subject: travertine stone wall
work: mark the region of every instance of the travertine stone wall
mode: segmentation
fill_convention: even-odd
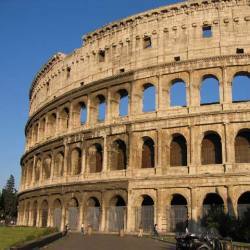
[[[34,79],[30,91],[30,116],[25,129],[26,139],[25,153],[21,159],[22,175],[19,193],[18,224],[23,225],[50,226],[58,226],[58,220],[61,229],[72,220],[71,215],[72,207],[77,208],[78,228],[86,219],[93,197],[98,211],[98,231],[114,231],[110,225],[110,208],[116,206],[125,207],[124,223],[123,228],[128,232],[135,232],[138,228],[138,211],[147,195],[153,200],[153,222],[158,224],[159,230],[163,232],[171,232],[171,203],[177,193],[185,198],[189,222],[198,224],[203,212],[203,202],[208,194],[218,194],[223,201],[225,210],[237,216],[239,197],[250,190],[250,160],[246,157],[249,153],[242,143],[238,149],[239,137],[249,140],[250,120],[250,102],[232,102],[232,83],[238,74],[250,76],[250,2],[246,0],[234,1],[189,1],[152,10],[110,24],[85,36],[83,46],[69,55],[59,53],[54,56],[43,66]],[[200,91],[204,76],[214,76],[219,82],[219,103],[201,106]],[[170,102],[171,86],[180,78],[186,85],[186,107],[171,107]],[[155,87],[155,110],[151,112],[143,112],[143,95],[145,86],[150,83]],[[209,164],[202,164],[204,156],[204,148],[215,139],[218,141],[216,146],[222,155]],[[122,117],[118,114],[121,94],[128,94],[128,114]],[[98,105],[103,99],[106,104],[106,112],[104,121],[98,120]],[[186,158],[181,167],[171,165],[171,158],[179,155]],[[203,27],[211,27],[212,37],[203,37]],[[145,159],[155,162],[152,168],[144,168]],[[84,108],[87,112],[86,122],[81,122],[81,113]],[[178,145],[178,140],[183,140],[184,152]],[[243,150],[243,160],[234,157]],[[214,156],[208,155],[208,160]],[[60,209],[60,216],[56,215]]]

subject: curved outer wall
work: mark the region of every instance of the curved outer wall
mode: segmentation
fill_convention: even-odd
[[[30,91],[30,116],[25,129],[26,139],[26,150],[21,160],[22,178],[19,192],[18,225],[55,226],[62,228],[77,217],[79,222],[74,229],[79,229],[81,222],[87,223],[92,222],[89,207],[96,207],[95,214],[98,218],[97,231],[114,231],[123,228],[128,232],[136,232],[141,224],[139,217],[143,217],[141,207],[146,197],[151,196],[153,207],[153,220],[162,232],[171,232],[172,215],[171,202],[177,193],[185,199],[189,218],[197,224],[203,213],[203,202],[207,194],[216,193],[222,198],[225,211],[238,215],[238,199],[244,193],[250,191],[250,162],[237,160],[236,149],[236,137],[242,132],[247,138],[250,127],[250,102],[232,102],[232,82],[235,75],[244,73],[249,79],[250,69],[250,2],[245,0],[235,1],[219,1],[214,2],[208,1],[189,1],[152,10],[110,24],[85,36],[83,46],[69,55],[59,53],[53,56],[41,69],[34,78]],[[219,81],[219,102],[208,105],[201,105],[200,94],[201,82],[205,76],[213,76]],[[171,107],[170,102],[170,90],[173,83],[180,79],[185,82],[186,100],[186,107]],[[213,163],[204,161],[203,143],[211,134],[212,142],[218,141],[220,154]],[[143,92],[150,82],[155,88],[155,110],[151,112],[143,112]],[[129,95],[128,115],[121,117],[119,113],[119,101],[123,90]],[[123,226],[109,226],[118,223],[111,215],[113,207],[123,207]],[[106,115],[104,121],[98,121],[98,104],[104,100],[106,104]],[[181,150],[186,159],[179,164],[173,164],[175,158],[171,154],[179,155]],[[212,37],[203,37],[204,27],[212,30]],[[87,111],[87,120],[81,123],[81,112],[85,107]],[[175,152],[172,144],[181,138],[185,138],[174,145],[182,145]],[[154,164],[145,168],[145,156]],[[146,150],[151,152],[150,156],[146,154]],[[117,152],[124,152],[118,156]],[[115,210],[116,215],[120,212]]]

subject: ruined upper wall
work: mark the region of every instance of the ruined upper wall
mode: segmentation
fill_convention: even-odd
[[[155,9],[114,22],[104,27],[86,35],[84,38],[84,44],[81,48],[77,49],[70,55],[58,54],[51,58],[38,73],[33,82],[30,92],[30,116],[47,103],[57,97],[73,89],[81,87],[97,80],[121,74],[128,71],[135,71],[140,68],[171,62],[225,55],[231,55],[236,54],[236,49],[243,49],[245,53],[250,53],[250,0],[204,1],[192,1],[184,2]],[[203,27],[211,27],[212,37],[203,37]],[[146,46],[145,41],[148,37],[151,41],[151,46]]]

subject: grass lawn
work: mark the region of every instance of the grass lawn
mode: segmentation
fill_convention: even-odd
[[[25,227],[0,227],[0,250],[8,249],[11,246],[16,245],[23,242],[35,239],[48,234],[49,234],[56,231],[55,230],[50,228],[43,228]]]

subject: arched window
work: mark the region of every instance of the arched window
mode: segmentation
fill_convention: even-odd
[[[41,205],[41,211],[42,227],[47,227],[48,217],[48,202],[45,200],[44,200]]]
[[[40,178],[40,173],[42,165],[42,163],[40,159],[38,159],[35,166],[35,181],[38,182]]]
[[[34,143],[38,142],[38,124],[36,124],[34,128]]]
[[[100,218],[100,203],[98,199],[94,197],[90,197],[87,202],[87,206],[86,210],[85,219],[86,225],[90,225],[93,229],[94,231],[98,231],[99,230]]]
[[[85,104],[86,103],[80,103],[80,121],[82,125],[85,124],[86,124],[87,120],[87,108]]]
[[[71,155],[71,170],[73,175],[79,175],[81,173],[82,169],[82,153],[80,148],[76,148],[72,150]]]
[[[122,118],[122,116],[127,116],[128,114],[128,107],[129,101],[128,94],[127,90],[123,89],[121,90],[118,91],[118,92],[120,96],[119,105],[119,114]]]
[[[142,154],[142,163],[141,167],[144,168],[154,168],[155,164],[154,147],[154,141],[150,138],[148,137],[144,137],[146,138],[143,138],[144,143],[143,141]]]
[[[43,160],[43,179],[46,180],[50,178],[51,174],[51,158],[52,157],[48,156]]]
[[[104,121],[106,116],[106,101],[104,96],[103,95],[99,95],[97,96],[98,102],[98,121]]]
[[[54,176],[56,177],[63,176],[63,170],[64,158],[64,154],[61,152],[60,152],[55,156],[54,169]]]
[[[244,193],[239,197],[238,202],[238,215],[239,219],[243,219],[244,217],[245,212],[247,212],[250,208],[250,191]]]
[[[144,232],[150,232],[152,229],[154,225],[154,203],[153,199],[149,196],[147,195],[143,195],[143,199],[141,205],[141,207],[137,210],[136,215],[138,228],[142,228]]]
[[[116,140],[112,145],[112,150],[110,155],[111,159],[110,157],[111,166],[111,170],[121,170],[126,169],[127,161],[126,145],[124,141],[120,140]]]
[[[185,107],[186,105],[186,85],[184,81],[180,79],[176,79],[172,81],[172,84],[170,90],[170,106],[180,106]]]
[[[68,129],[69,127],[69,110],[67,107],[65,108],[61,111],[60,117],[61,115],[60,119],[61,117],[61,127],[62,131],[64,131]]]
[[[172,199],[171,202],[171,210],[170,219],[171,217],[170,230],[173,232],[184,232],[187,226],[188,212],[186,198],[179,194],[174,194]]]
[[[101,172],[102,171],[103,161],[103,155],[102,146],[99,144],[94,144],[89,148],[88,152],[89,160],[88,158],[89,171],[90,173],[94,173]]]
[[[124,226],[126,218],[125,219],[126,213],[126,204],[124,200],[120,195],[117,195],[111,199],[110,202],[110,206],[108,209],[108,219],[107,224],[108,222],[108,228],[110,232],[118,232],[123,229],[124,229]]]
[[[37,214],[38,210],[37,212],[38,207],[38,203],[36,200],[33,204],[32,208],[33,210],[33,220],[32,225],[33,227],[37,226],[37,216],[38,212]]]
[[[250,72],[238,72],[234,77],[232,83],[232,98],[233,102],[248,101],[250,100]]]
[[[201,155],[201,159],[202,165],[215,164],[221,164],[222,162],[222,150],[221,139],[219,135],[215,133],[209,133],[205,135],[202,141]]]
[[[217,78],[215,76],[211,75],[207,75],[203,76],[200,89],[200,104],[202,105],[219,103],[220,102],[219,89],[219,82]]]
[[[47,119],[43,118],[40,123],[40,131],[39,129],[40,136],[39,134],[40,138],[40,139],[44,139],[45,137],[45,128],[46,120]]]
[[[235,162],[238,163],[250,163],[250,130],[240,130],[235,139]]]
[[[187,166],[187,149],[186,140],[182,135],[176,134],[178,135],[174,135],[172,141],[170,145],[170,166]]]
[[[57,228],[59,230],[61,229],[62,217],[62,205],[60,200],[58,199],[56,199],[53,204],[53,227]]]
[[[148,83],[143,86],[143,112],[148,112],[155,111],[155,86],[152,84]]]
[[[68,223],[69,227],[72,231],[76,231],[78,229],[79,221],[79,203],[77,199],[75,198],[73,198],[69,201],[68,206]]]
[[[207,215],[211,209],[216,210],[223,210],[224,206],[224,204],[223,200],[219,194],[215,193],[208,193],[205,198],[203,202],[203,216]]]
[[[54,136],[56,131],[56,120],[57,118],[55,113],[54,113],[50,115],[48,119],[48,135],[50,136]]]

